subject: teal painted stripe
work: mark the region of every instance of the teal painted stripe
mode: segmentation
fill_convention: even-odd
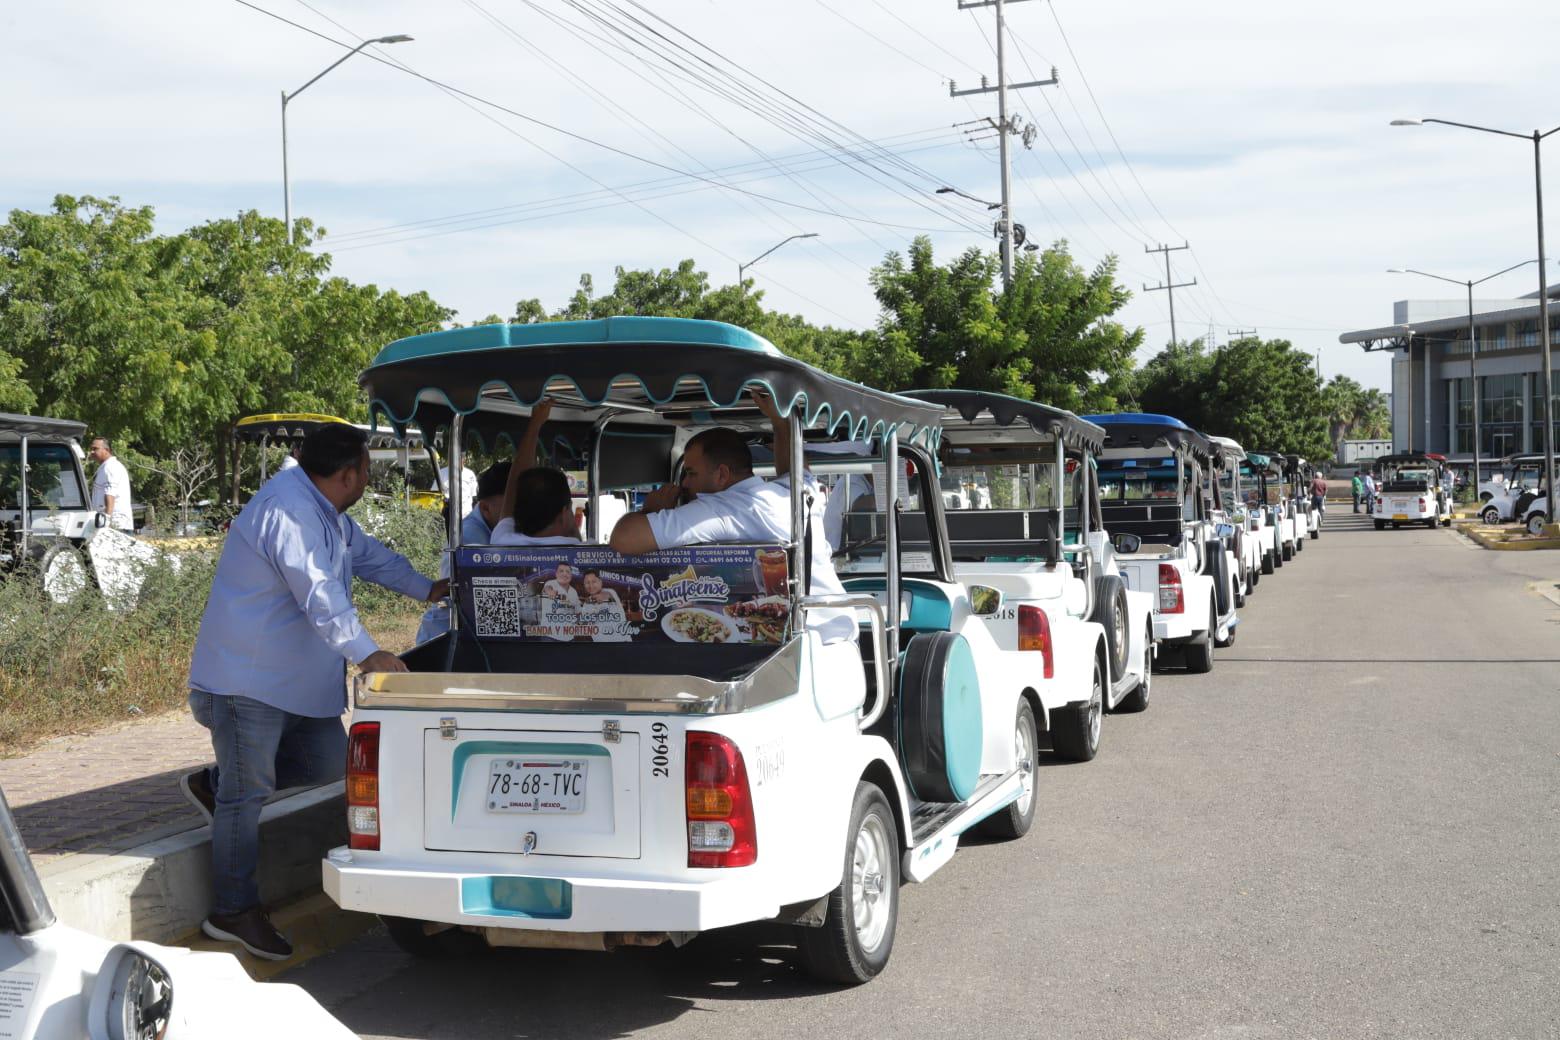
[[[463,877],[460,884],[462,913],[483,916],[504,916],[531,919],[563,920],[572,917],[572,884],[566,880],[510,876]]]
[[[452,758],[452,776],[451,819],[455,817],[466,764],[472,756],[489,754],[504,755],[533,754],[602,757],[610,759],[610,752],[599,746],[585,744],[480,740],[463,743],[457,747]]]

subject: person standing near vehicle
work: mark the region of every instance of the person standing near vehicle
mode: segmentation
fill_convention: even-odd
[[[369,460],[365,433],[347,424],[327,424],[303,441],[300,466],[277,474],[261,488],[233,522],[225,542],[203,616],[191,663],[189,701],[195,720],[210,731],[217,764],[182,777],[181,789],[211,822],[214,901],[201,930],[210,937],[238,943],[256,957],[282,961],[292,955],[291,943],[274,926],[260,903],[257,876],[260,811],[266,799],[277,789],[330,783],[344,776],[346,737],[340,718],[346,707],[346,664],[354,661],[363,672],[408,670],[398,657],[380,648],[364,629],[351,598],[353,575],[423,601],[442,599],[449,583],[422,577],[406,559],[363,532],[345,511],[360,500],[368,484]]]
[[[1361,483],[1365,506],[1366,515],[1373,515],[1376,495],[1376,488],[1374,479],[1371,473],[1367,471],[1361,474]]]
[[[98,437],[91,442],[88,455],[98,464],[92,483],[91,508],[108,516],[110,526],[127,533],[134,533],[130,481],[127,469],[113,453],[108,438]]]
[[[1328,486],[1326,481],[1318,471],[1313,477],[1310,486],[1310,493],[1313,510],[1318,514],[1319,519],[1325,511],[1325,498]]]
[[[1360,512],[1360,508],[1363,489],[1363,483],[1361,478],[1360,471],[1356,470],[1351,480],[1351,490],[1353,505],[1353,511],[1356,515]]]

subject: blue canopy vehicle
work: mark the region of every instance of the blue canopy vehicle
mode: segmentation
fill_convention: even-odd
[[[1154,629],[1160,643],[1182,649],[1188,670],[1203,673],[1212,669],[1214,647],[1232,645],[1239,620],[1236,610],[1235,558],[1214,525],[1207,476],[1214,450],[1206,437],[1171,416],[1142,413],[1085,416],[1104,428],[1108,437],[1098,465],[1103,523],[1123,551],[1122,537],[1130,535],[1136,544],[1134,552],[1118,551],[1118,562],[1132,589],[1156,594]]]
[[[491,945],[583,949],[684,942],[707,929],[760,920],[794,926],[805,967],[817,977],[855,985],[886,966],[897,927],[900,879],[924,881],[952,858],[964,833],[977,826],[1005,839],[1023,836],[1035,818],[1036,718],[1022,675],[1049,652],[1037,646],[1017,666],[996,646],[983,618],[1002,608],[999,591],[961,582],[948,542],[935,458],[942,408],[847,382],[788,357],[751,332],[716,322],[632,317],[529,325],[486,325],[414,337],[387,345],[360,378],[375,415],[443,437],[456,483],[468,441],[519,443],[534,406],[552,402],[538,439],[548,457],[585,460],[589,496],[676,482],[691,438],[718,426],[773,454],[784,490],[786,533],[756,540],[683,543],[632,556],[614,551],[596,509],[582,543],[464,546],[451,523],[451,630],[404,655],[409,672],[358,677],[346,775],[349,841],[324,862],[325,891],[344,908],[382,914],[396,943],[417,955],[438,956]],[[816,477],[863,477],[862,493],[830,501]],[[779,513],[776,487],[747,484],[752,499]],[[822,521],[837,502],[837,531]],[[1075,665],[1055,648],[1057,667]]]

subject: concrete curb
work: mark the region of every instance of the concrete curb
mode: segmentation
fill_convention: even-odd
[[[57,916],[65,923],[113,941],[140,940],[169,943],[195,933],[208,912],[211,893],[210,828],[205,825],[112,854],[85,853],[63,857],[40,868],[40,877]],[[329,849],[346,842],[342,781],[274,801],[262,810],[259,871],[262,902],[272,906],[320,891],[320,861]]]
[[[1528,538],[1518,541],[1506,541],[1504,530],[1491,533],[1489,529],[1477,527],[1470,524],[1458,524],[1458,530],[1483,547],[1495,551],[1528,551],[1560,549],[1560,538],[1550,537]]]

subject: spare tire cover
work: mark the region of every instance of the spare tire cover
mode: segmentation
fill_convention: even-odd
[[[922,801],[963,802],[970,798],[978,787],[984,738],[979,683],[972,651],[963,636],[949,631],[916,634],[906,646],[898,684],[898,731],[900,756],[913,791]]]

